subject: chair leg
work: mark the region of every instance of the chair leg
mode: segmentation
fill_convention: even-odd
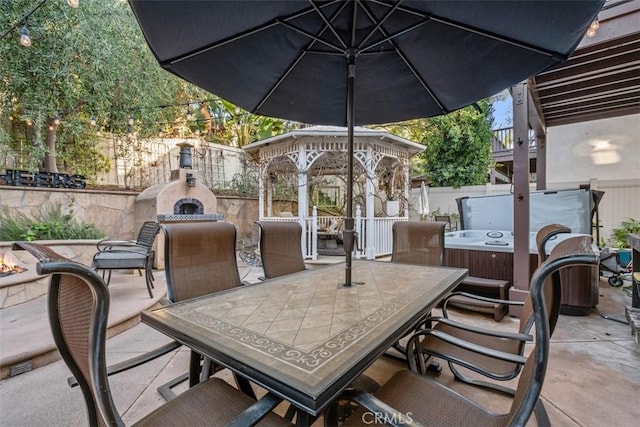
[[[152,290],[153,286],[153,283],[150,277],[149,270],[147,269],[145,269],[145,278],[146,284],[150,298],[154,299],[153,298],[153,294]]]

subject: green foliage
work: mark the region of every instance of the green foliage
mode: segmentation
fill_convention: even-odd
[[[82,239],[100,239],[106,237],[105,233],[98,229],[94,224],[82,223],[75,220],[72,212],[64,213],[60,204],[46,205],[31,218],[19,212],[11,212],[4,207],[0,221],[0,241],[32,240],[59,240]]]
[[[423,143],[427,146],[422,155],[425,176],[434,187],[450,186],[457,187],[468,185],[480,185],[486,183],[489,168],[491,161],[491,148],[490,141],[492,134],[491,127],[492,117],[490,104],[486,101],[480,101],[481,113],[470,106],[447,115],[429,119]]]
[[[609,242],[610,246],[616,248],[629,248],[627,241],[627,234],[633,234],[640,233],[640,222],[632,218],[628,218],[628,220],[623,220],[618,228],[613,229]]]
[[[68,173],[78,173],[91,177],[99,171],[109,170],[109,164],[100,153],[96,130],[124,135],[129,130],[128,117],[134,115],[134,128],[141,136],[158,134],[158,123],[174,123],[179,115],[183,118],[186,108],[156,108],[161,105],[173,104],[212,96],[161,69],[148,48],[127,2],[122,0],[83,2],[78,9],[69,8],[64,1],[48,1],[29,18],[28,25],[33,45],[27,48],[17,43],[19,29],[0,41],[0,125],[0,146],[11,147],[21,164],[15,166],[31,169],[50,166],[52,162],[40,163],[48,157],[53,157],[53,165]],[[1,23],[2,28],[9,28],[34,6],[33,2],[18,0],[3,0]],[[57,116],[61,120],[59,125],[51,127],[52,120]],[[95,128],[89,123],[94,115],[97,121]]]

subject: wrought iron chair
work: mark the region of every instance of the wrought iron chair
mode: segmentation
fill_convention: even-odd
[[[423,265],[440,266],[444,264],[445,249],[444,238],[444,231],[446,224],[441,222],[400,221],[394,223],[392,227],[393,242],[391,262],[398,263]],[[405,355],[405,349],[400,342],[396,342],[392,347],[402,355]],[[439,370],[438,366],[434,364],[431,368],[433,370]],[[388,354],[394,357],[395,354]]]
[[[164,240],[165,269],[167,288],[167,301],[172,303],[228,289],[242,284],[238,272],[235,248],[236,242],[236,229],[233,224],[224,222],[204,222],[200,223],[175,223],[162,225]],[[168,401],[177,396],[171,389],[190,378],[190,386],[194,386],[199,380],[204,380],[219,367],[211,364],[209,360],[203,361],[199,354],[191,352],[189,371],[169,381],[158,388],[158,392]],[[180,347],[180,343],[173,341],[158,348],[138,356],[108,367],[108,375],[112,375],[142,364],[161,356]],[[249,396],[255,397],[249,383],[245,380],[237,378],[238,386]],[[67,380],[72,388],[77,385],[76,380],[72,376]]]
[[[507,360],[496,360],[490,356],[474,351],[472,347],[458,345],[460,340],[510,354],[523,355],[525,343],[532,340],[530,333],[534,320],[534,313],[530,294],[525,302],[494,299],[463,292],[453,292],[445,298],[443,306],[443,317],[429,317],[434,326],[426,326],[435,333],[425,334],[420,346],[424,353],[418,357],[409,355],[410,363],[417,363],[416,371],[425,372],[423,355],[432,355],[446,360],[455,378],[471,384],[491,388],[512,395],[514,390],[495,383],[474,379],[462,373],[457,367],[472,364],[477,372],[497,381],[505,381],[516,377],[520,373],[521,365]],[[449,318],[447,307],[448,300],[456,296],[491,302],[500,302],[505,304],[522,306],[518,332],[505,332],[473,326]],[[559,272],[555,271],[550,276],[550,284],[544,288],[544,295],[547,302],[550,334],[554,331],[560,308],[560,287]],[[567,227],[557,224],[551,224],[542,228],[536,235],[539,257],[539,269],[546,256],[545,243],[558,234],[570,231]],[[408,348],[410,352],[416,350]]]
[[[298,222],[257,221],[256,223],[259,227],[259,233],[260,253],[265,277],[268,279],[305,270],[306,268],[304,261],[301,244],[302,228]]]
[[[420,423],[427,425],[467,425],[471,422],[475,425],[498,426],[496,425],[524,426],[537,408],[548,361],[550,337],[549,313],[547,312],[546,293],[551,276],[561,268],[577,265],[597,265],[598,255],[592,251],[592,239],[587,236],[567,239],[556,246],[549,257],[536,271],[531,279],[530,300],[533,313],[536,339],[532,351],[528,357],[499,351],[477,345],[475,351],[488,354],[495,360],[504,360],[524,366],[520,375],[509,412],[505,414],[494,413],[430,378],[408,370],[399,371],[391,379],[372,395],[358,390],[349,390],[341,397],[357,402],[367,410],[387,420],[391,420],[393,425],[408,425]],[[424,354],[420,346],[425,335],[442,335],[438,330],[423,330],[412,337],[409,343],[417,355]],[[349,418],[348,425],[370,425],[361,409]]]
[[[17,242],[14,247],[27,250],[39,259],[36,269],[39,274],[51,274],[48,298],[49,319],[55,343],[63,359],[80,384],[87,408],[87,425],[124,425],[111,395],[105,363],[105,344],[110,297],[106,284],[98,274],[85,266],[68,260],[47,247],[27,242]],[[146,416],[136,424],[145,426],[206,425],[227,425],[239,415],[248,416],[251,410],[272,409],[280,399],[265,400],[254,406],[255,401],[218,378],[211,378],[186,391]],[[290,425],[281,418],[270,412],[260,422],[269,425]]]
[[[179,223],[163,224],[162,228],[165,239],[164,252],[168,302],[173,303],[229,289],[243,284],[239,276],[236,255],[236,227],[230,222],[203,222],[201,223]],[[157,391],[168,401],[176,397],[171,388],[186,380],[190,379],[190,386],[194,386],[199,381],[205,380],[209,375],[220,368],[208,359],[204,360],[198,353],[191,351],[189,371],[160,386]],[[250,396],[255,397],[249,382],[240,378],[235,378],[241,390]]]
[[[104,239],[97,243],[98,252],[94,256],[92,262],[92,267],[96,270],[108,270],[107,286],[109,284],[111,276],[111,271],[115,269],[137,269],[142,276],[141,270],[145,269],[145,279],[150,298],[153,298],[152,288],[154,279],[152,270],[155,253],[153,249],[153,243],[160,227],[159,223],[155,221],[145,221],[140,229],[136,240],[124,240]]]

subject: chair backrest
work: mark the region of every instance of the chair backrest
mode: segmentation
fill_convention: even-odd
[[[538,255],[538,265],[542,264],[546,259],[548,255],[546,247],[547,242],[553,238],[557,235],[563,233],[570,233],[571,229],[563,225],[559,224],[548,224],[539,230],[536,235],[536,244]]]
[[[116,425],[120,426],[124,425],[113,401],[107,378],[105,358],[105,344],[110,297],[107,287],[99,275],[84,265],[68,260],[48,247],[28,242],[16,242],[13,248],[27,250],[39,260],[35,270],[40,274],[51,274],[48,297],[48,313],[54,341],[62,357],[80,386],[87,406],[88,425],[95,426]]]
[[[548,360],[550,334],[549,316],[544,288],[549,287],[550,277],[561,268],[578,265],[597,265],[599,256],[592,248],[593,239],[589,236],[580,236],[567,239],[557,244],[546,261],[537,268],[531,279],[530,294],[533,310],[535,330],[535,345],[519,377],[518,384],[509,415],[509,425],[525,425],[532,413],[538,400],[542,388]]]
[[[176,302],[232,288],[241,285],[237,264],[236,251],[236,228],[232,223],[224,222],[187,222],[162,224],[165,241],[165,271],[167,287],[167,297],[170,302]]]
[[[392,262],[408,264],[429,265],[444,265],[444,234],[445,222],[398,221],[394,223],[392,229],[393,237]]]
[[[136,242],[141,245],[151,248],[156,237],[160,229],[160,224],[155,221],[145,221],[137,234]]]
[[[559,315],[561,303],[561,289],[560,274],[557,270],[549,277],[550,285],[544,287],[545,299],[547,303],[551,335],[553,333]],[[541,228],[536,234],[536,243],[538,254],[538,267],[544,262],[547,257],[546,244],[548,241],[558,234],[570,232],[570,229],[560,224],[550,224]],[[527,298],[523,307],[520,318],[519,327],[520,332],[524,333],[528,333],[533,324],[533,308],[531,299]]]
[[[298,222],[285,222],[257,221],[256,223],[259,227],[260,236],[259,238],[261,259],[263,264],[264,274],[266,278],[273,278],[305,270],[306,268],[304,261],[301,244],[302,228]]]

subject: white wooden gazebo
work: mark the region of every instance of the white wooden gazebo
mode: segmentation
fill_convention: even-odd
[[[316,259],[318,252],[318,232],[322,238],[337,232],[335,224],[343,224],[342,207],[347,184],[340,177],[346,177],[347,128],[331,126],[315,126],[297,130],[256,142],[243,147],[251,159],[259,165],[259,219],[275,221],[298,221],[303,227],[303,250],[306,258]],[[424,150],[424,146],[380,130],[356,127],[354,131],[354,192],[354,207],[358,247],[353,254],[357,258],[365,256],[370,259],[391,253],[391,229],[393,222],[408,219],[410,182],[409,175],[409,159]],[[275,185],[287,176],[292,178],[292,185],[297,191],[297,212],[274,214],[273,197]],[[333,215],[317,214],[327,200],[336,210]]]

